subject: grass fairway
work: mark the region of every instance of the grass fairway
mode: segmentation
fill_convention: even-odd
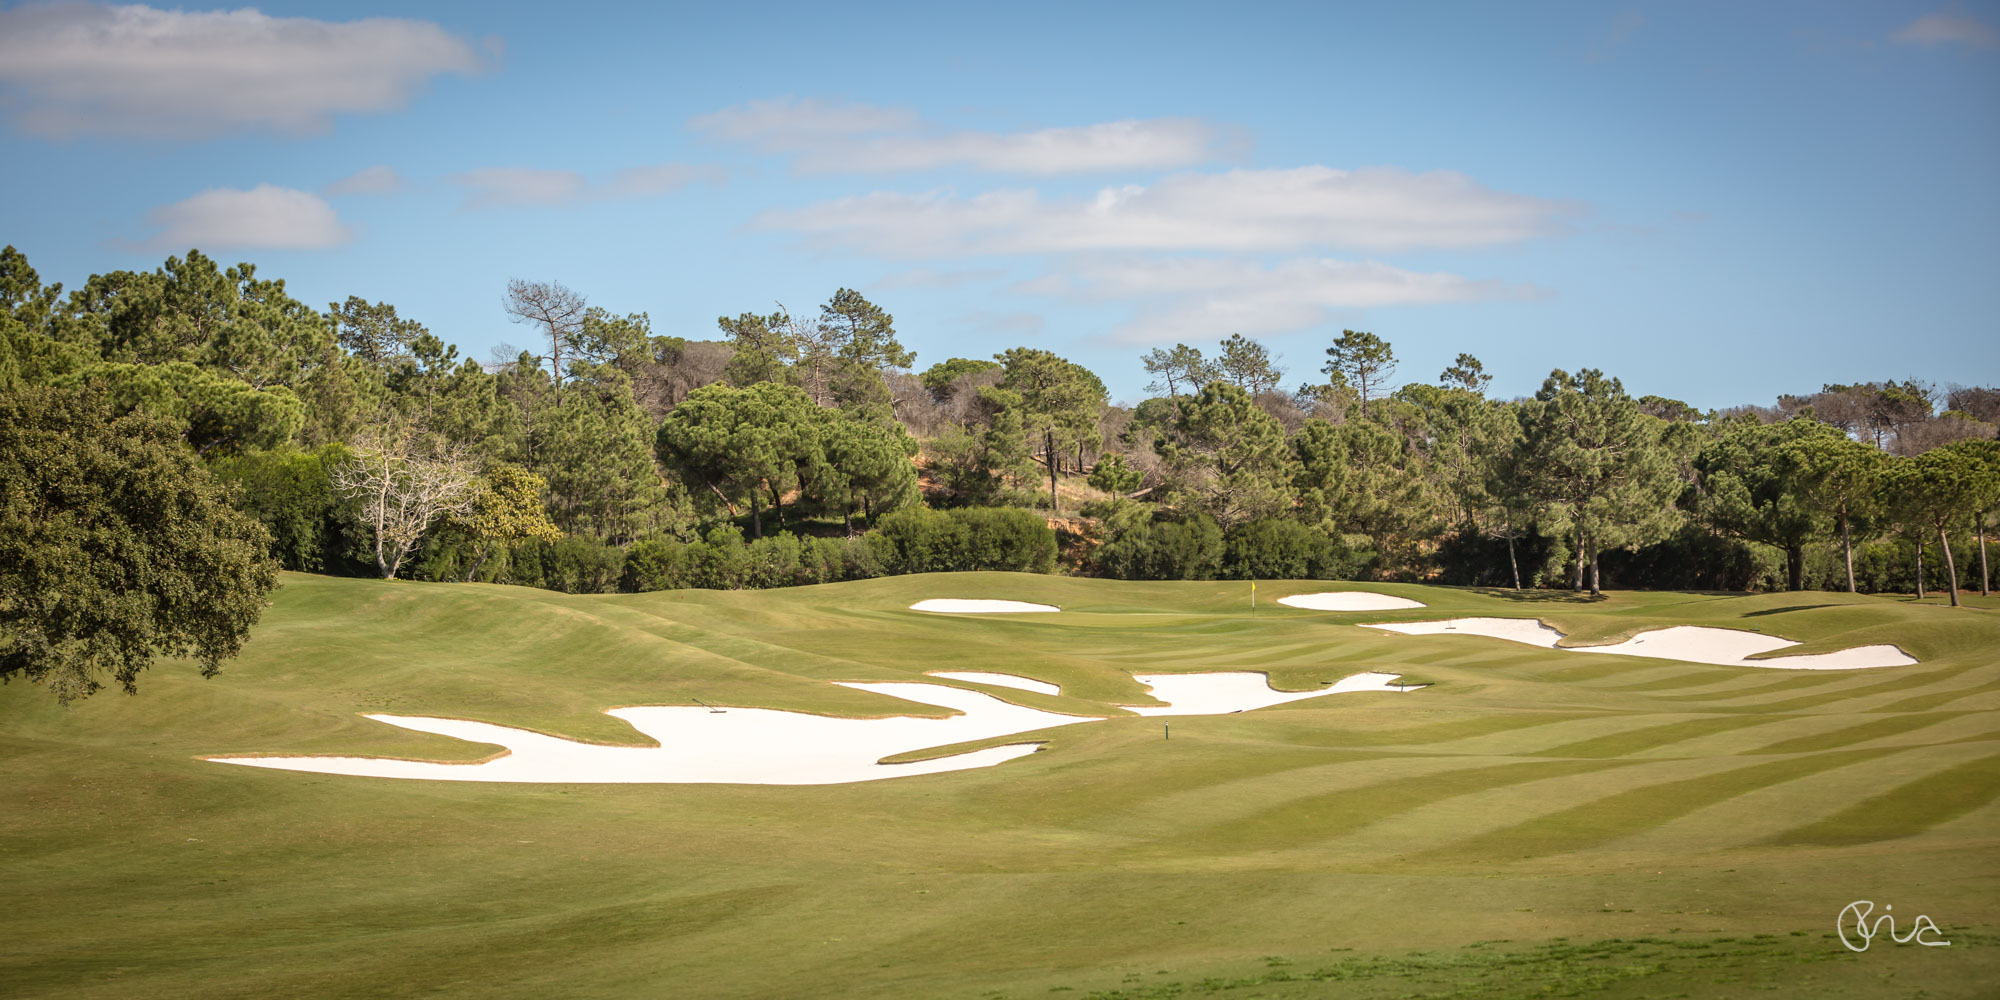
[[[396,583],[289,575],[241,658],[206,682],[188,664],[157,665],[134,698],[108,692],[66,711],[30,685],[0,687],[0,995],[13,997],[997,997],[1994,996],[2000,967],[2000,610],[1831,594],[1612,593],[1605,599],[1389,585],[1367,587],[1426,602],[1424,611],[1333,614],[1276,607],[1274,598],[1329,586],[1263,583],[1252,613],[1245,584],[1117,582],[1004,574],[949,574],[773,591],[574,596],[506,587]],[[473,761],[494,749],[378,724],[361,712],[465,717],[613,744],[642,741],[606,707],[707,702],[858,715],[941,714],[826,681],[908,681],[931,669],[1012,671],[1063,684],[1061,696],[985,688],[1024,706],[1099,715],[1146,698],[1129,673],[1223,668],[1268,670],[1277,686],[1299,689],[1366,669],[1400,672],[1434,687],[1404,694],[1344,694],[1230,716],[1159,719],[1124,717],[1049,731],[1046,751],[992,768],[843,786],[514,785],[335,777],[219,765],[197,754],[326,752]],[[1538,616],[1584,643],[1678,623],[1757,629],[1807,643],[1788,654],[1894,642],[1921,661],[1917,666],[1838,672],[1781,671],[1575,654],[1468,636],[1403,636],[1352,625],[1471,615]],[[1857,955],[1832,937],[1837,913],[1860,898],[1939,923],[1951,948],[1875,943]],[[904,610],[925,597],[1001,598],[1061,605],[1063,614],[957,617]]]

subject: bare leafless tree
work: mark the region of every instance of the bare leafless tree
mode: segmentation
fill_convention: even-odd
[[[779,312],[774,316],[781,321],[774,325],[797,351],[798,359],[795,369],[801,386],[818,406],[834,406],[833,382],[841,344],[840,331],[815,316],[793,315],[779,302]]]
[[[517,278],[509,280],[505,308],[512,321],[533,326],[550,339],[550,354],[541,357],[550,364],[553,372],[556,400],[560,406],[565,373],[564,349],[580,337],[588,306],[584,296],[557,282],[532,282]]]
[[[352,445],[353,456],[332,470],[335,493],[358,504],[361,521],[372,530],[378,567],[384,579],[394,579],[403,561],[413,552],[430,524],[445,514],[469,514],[478,468],[461,446],[439,446],[423,440],[423,435],[400,429],[368,431]]]

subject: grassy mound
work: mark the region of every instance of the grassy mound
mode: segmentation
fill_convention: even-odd
[[[244,655],[209,682],[185,665],[156,666],[135,697],[102,695],[65,712],[32,686],[0,687],[0,846],[6,890],[0,995],[84,997],[677,996],[1516,996],[1560,980],[1573,995],[1978,995],[2000,979],[2000,618],[1990,610],[1831,594],[1612,594],[1605,600],[1395,585],[1368,587],[1428,604],[1411,612],[1337,613],[1278,608],[1274,598],[1327,586],[1263,583],[1253,612],[1243,583],[1134,583],[998,574],[951,574],[762,592],[688,592],[586,597],[481,585],[423,585],[289,575]],[[1366,669],[1435,684],[1420,693],[1339,695],[1230,716],[1176,718],[1165,742],[1158,720],[1130,716],[1047,732],[1048,751],[990,769],[836,787],[484,785],[335,777],[226,767],[195,758],[220,753],[336,753],[473,761],[494,749],[371,723],[360,712],[465,717],[608,743],[645,742],[604,708],[700,701],[865,716],[934,711],[824,682],[910,680],[936,669],[1014,672],[1062,684],[1061,695],[1007,692],[1020,705],[1099,715],[1147,700],[1132,672],[1253,668],[1296,690]],[[1582,644],[1679,623],[1756,629],[1806,643],[1791,653],[1894,642],[1922,662],[1878,670],[1803,673],[1572,654],[1471,637],[1389,635],[1354,623],[1476,616],[1538,616]],[[1827,936],[1841,907],[1861,898],[1932,916],[1954,947],[1875,945],[1858,956]],[[906,610],[924,597],[998,598],[1059,605],[1062,615],[945,616]]]

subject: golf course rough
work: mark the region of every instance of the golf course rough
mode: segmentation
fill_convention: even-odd
[[[1339,583],[1425,603],[1424,611],[1321,613],[1276,606],[1277,597],[1329,590],[1322,581],[1260,581],[1254,610],[1244,582],[1134,582],[980,572],[903,577],[782,590],[581,596],[500,586],[408,583],[289,574],[241,654],[208,680],[191,661],[155,664],[135,696],[105,695],[62,709],[33,685],[0,685],[0,856],[9,906],[0,914],[0,996],[30,998],[385,997],[1038,998],[1521,996],[1554,984],[1581,997],[1989,997],[2000,978],[2000,601],[1962,595],[1963,609],[1890,596],[1610,592],[1598,601],[1563,593]],[[632,705],[739,706],[833,717],[951,717],[952,711],[834,683],[961,685],[1038,712],[1109,718],[915,754],[932,758],[1036,739],[1046,748],[1002,764],[895,780],[807,786],[390,781],[215,765],[205,754],[289,753],[473,763],[505,749],[372,721],[366,714],[480,719],[583,744],[644,748],[652,742],[609,709]],[[1358,627],[1430,617],[1540,619],[1575,645],[1607,645],[1678,625],[1760,632],[1798,642],[1793,655],[1893,644],[1919,663],[1868,671],[1752,669]],[[1409,694],[1356,692],[1229,714],[1148,719],[1120,707],[1155,703],[1137,675],[1262,671],[1274,690],[1301,692],[1368,671],[1432,685]],[[1835,918],[1856,899],[1936,921],[1951,947],[1842,947]],[[908,606],[941,593],[1047,604],[1061,614],[921,615]],[[1057,695],[924,676],[930,669],[1015,674],[1058,685]]]

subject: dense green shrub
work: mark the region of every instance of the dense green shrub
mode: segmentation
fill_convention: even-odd
[[[885,575],[885,541],[874,535],[837,538],[793,536],[789,531],[746,543],[733,524],[713,528],[702,540],[686,544],[670,538],[651,538],[634,543],[627,551],[618,588],[629,593],[692,588],[715,589],[764,588],[836,582]]]
[[[1018,508],[962,508],[943,511],[913,508],[894,512],[879,519],[877,532],[886,564],[892,573],[992,570],[1043,573],[1053,569],[1056,552],[1056,536],[1043,517]]]
[[[309,572],[328,572],[343,569],[344,527],[332,485],[332,469],[349,454],[343,445],[332,444],[310,452],[288,446],[244,453],[214,461],[212,471],[229,487],[234,505],[263,524],[272,537],[271,555],[286,569]]]
[[[1123,579],[1182,580],[1211,580],[1222,573],[1225,548],[1223,534],[1214,519],[1198,514],[1184,520],[1159,520],[1127,513],[1109,520],[1110,536],[1093,554],[1092,565],[1102,575]]]
[[[1233,526],[1225,535],[1222,577],[1230,579],[1355,579],[1362,567],[1357,555],[1340,539],[1289,519],[1265,518]]]
[[[1599,554],[1603,586],[1611,588],[1701,590],[1732,592],[1781,590],[1785,589],[1785,566],[1782,554],[1774,548],[1720,535],[1697,524],[1689,524],[1667,539],[1633,550],[1607,550]],[[1566,578],[1558,578],[1558,585],[1567,583]]]
[[[505,582],[554,590],[575,594],[616,592],[621,577],[625,555],[621,547],[578,536],[566,536],[552,542],[540,539],[523,540],[512,546]]]
[[[1475,530],[1461,530],[1444,535],[1432,560],[1436,571],[1434,582],[1462,586],[1513,587],[1517,566],[1521,584],[1528,589],[1564,583],[1563,564],[1570,551],[1562,541],[1530,528],[1513,540],[1511,560],[1508,540]]]

